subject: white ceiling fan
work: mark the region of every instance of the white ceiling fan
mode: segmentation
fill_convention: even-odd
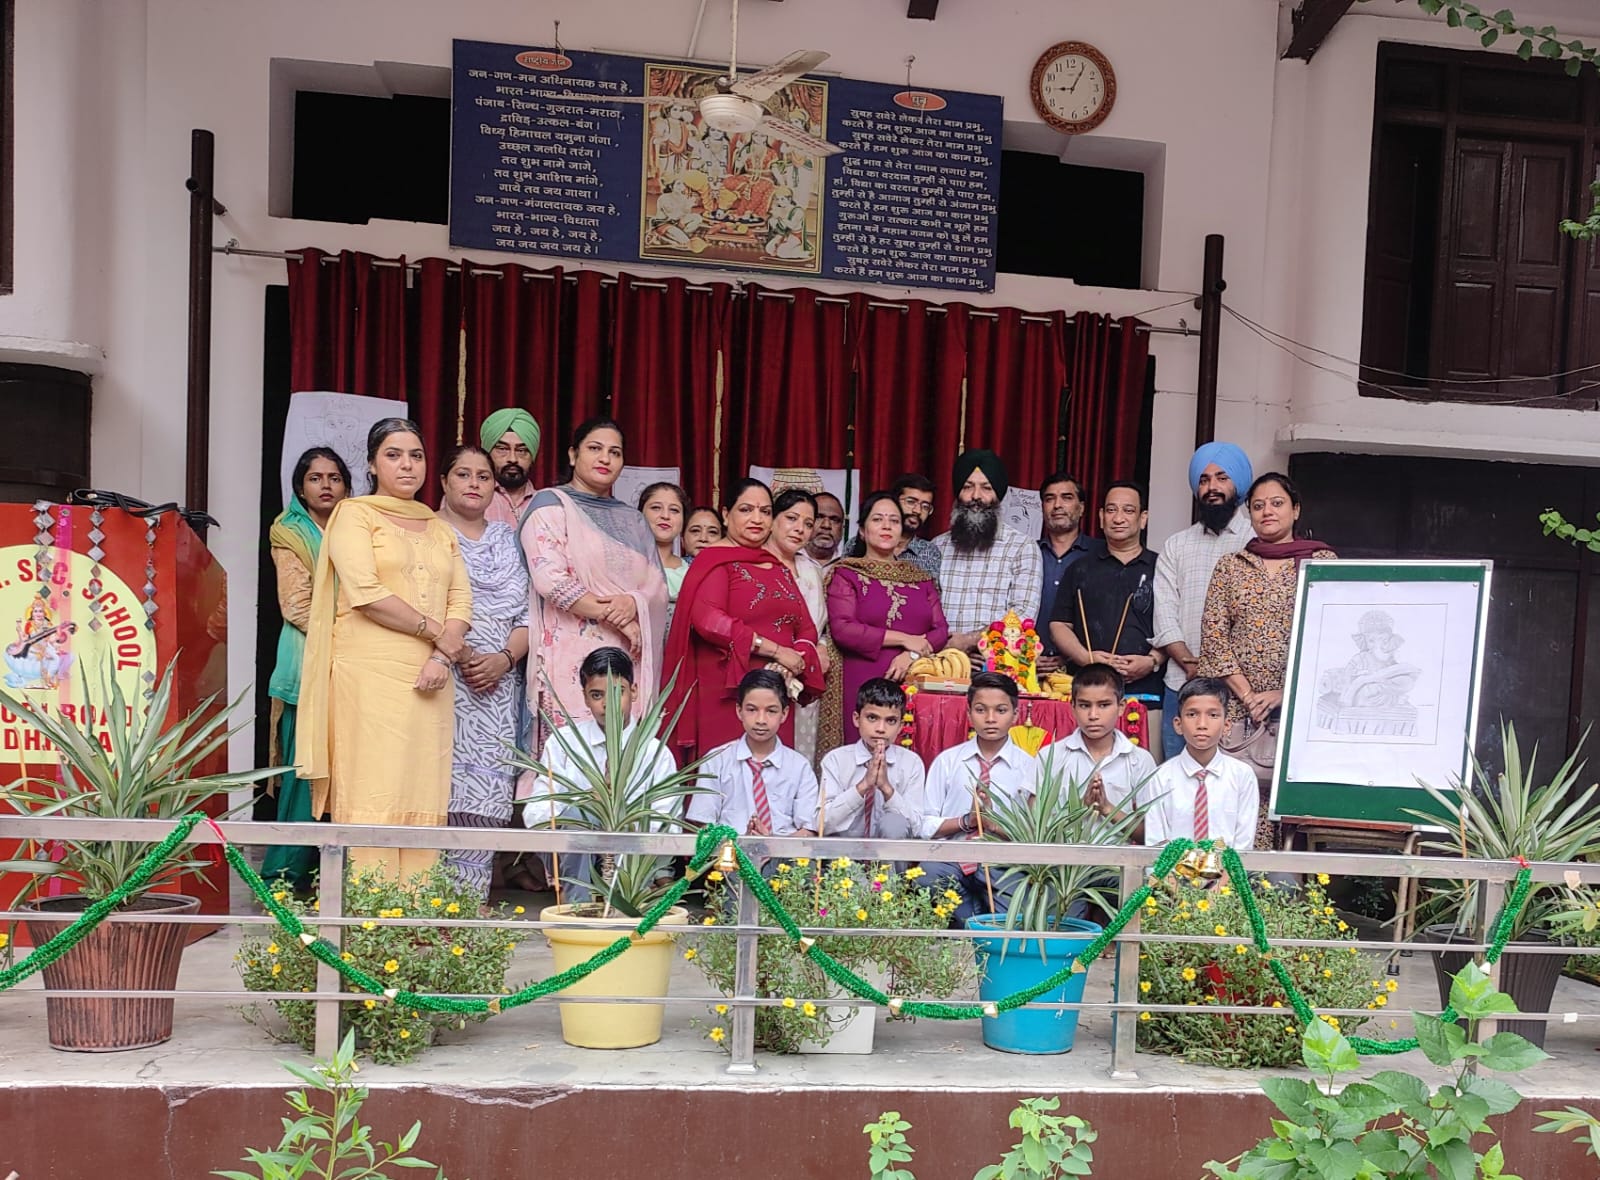
[[[715,79],[715,91],[694,100],[671,96],[641,96],[609,97],[585,95],[563,96],[587,103],[604,102],[653,105],[696,102],[704,124],[732,135],[760,130],[814,155],[829,156],[845,150],[790,121],[771,114],[765,103],[802,75],[814,69],[831,55],[817,50],[799,50],[753,74],[741,78],[737,71],[738,0],[732,0],[729,73]]]

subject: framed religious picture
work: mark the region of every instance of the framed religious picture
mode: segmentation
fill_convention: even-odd
[[[1492,563],[1487,561],[1413,561],[1311,560],[1300,569],[1270,808],[1272,817],[1415,826],[1424,824],[1412,811],[1430,812],[1447,818],[1424,785],[1450,792],[1469,780],[1484,658]]]

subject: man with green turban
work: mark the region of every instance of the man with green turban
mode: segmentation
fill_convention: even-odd
[[[504,522],[517,529],[523,511],[536,492],[529,481],[532,463],[538,452],[540,440],[540,427],[530,413],[520,408],[509,407],[494,411],[485,419],[480,430],[481,445],[489,454],[497,486],[485,516],[487,520]]]

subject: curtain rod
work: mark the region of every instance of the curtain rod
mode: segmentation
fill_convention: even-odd
[[[234,238],[213,248],[214,252],[225,255],[291,261],[303,261],[304,256],[296,252],[258,250],[240,247]],[[1139,324],[1134,330],[1158,334],[1170,334],[1186,337],[1199,335],[1181,318],[1178,327],[1169,327]],[[465,270],[470,274],[504,278],[504,272],[496,267],[475,268],[466,263],[447,265],[446,274],[457,274]],[[403,269],[413,272],[420,272],[420,264],[375,258],[371,264],[376,267]],[[908,311],[908,305],[899,302],[874,300],[867,303],[869,309]],[[1018,317],[1021,322],[1052,323],[1051,316],[1025,313]],[[999,319],[997,312],[972,307],[967,314],[976,318]],[[794,299],[793,293],[765,290],[758,293],[758,298]],[[818,296],[817,303],[847,306],[850,300],[834,296]],[[643,289],[666,290],[666,283],[637,280],[633,285]],[[523,278],[549,280],[554,277],[545,272],[527,270]],[[708,285],[688,283],[684,289],[694,292],[710,292],[716,288]],[[931,314],[947,314],[946,306],[939,304],[928,304],[927,311]],[[614,277],[602,277],[601,286],[614,286],[619,281]],[[336,261],[338,256],[325,255],[322,261],[328,263]],[[732,294],[736,297],[745,296],[745,292],[735,287]],[[565,275],[566,281],[577,282],[576,275]]]

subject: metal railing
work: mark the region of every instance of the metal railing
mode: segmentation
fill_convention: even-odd
[[[319,910],[307,919],[328,940],[342,947],[343,929],[366,922],[395,926],[504,927],[511,920],[454,917],[386,918],[346,915],[343,894],[345,852],[350,847],[688,856],[695,849],[694,835],[628,835],[546,830],[233,822],[219,824],[228,841],[242,846],[299,845],[319,848]],[[1449,944],[1456,951],[1480,951],[1520,864],[1414,855],[1240,851],[1245,870],[1257,873],[1480,880],[1476,942]],[[736,921],[716,928],[736,938],[734,993],[659,997],[583,997],[583,1003],[730,1005],[729,1073],[755,1072],[755,1016],[757,1008],[783,1002],[757,993],[757,938],[782,932],[774,924],[763,925],[751,890],[740,887]],[[1139,946],[1145,942],[1234,945],[1239,936],[1143,934],[1137,912],[1115,940],[1112,1000],[1029,1004],[1032,1009],[1110,1012],[1113,1020],[1112,1077],[1133,1077],[1138,1012],[1193,1012],[1192,1008],[1139,1001]],[[984,865],[1059,864],[1100,866],[1118,875],[1123,899],[1139,889],[1161,849],[1141,846],[1037,845],[973,842],[961,845],[962,860]],[[750,837],[740,843],[750,857],[852,859],[876,862],[913,862],[948,859],[949,841]],[[0,840],[74,840],[157,842],[170,832],[174,822],[0,815]],[[362,1001],[364,994],[341,990],[337,971],[319,962],[315,990],[293,996],[316,1005],[315,1052],[326,1057],[337,1047],[340,1004]],[[808,932],[833,937],[1054,938],[1074,935],[832,927]],[[271,1000],[275,994],[241,989],[43,992],[47,995]],[[107,920],[211,925],[277,925],[269,914],[139,914],[114,915]],[[1600,885],[1600,864],[1533,863],[1530,867],[1535,883]],[[1394,955],[1420,944],[1376,939],[1272,939],[1273,947],[1351,947]],[[1283,1009],[1208,1003],[1207,1014],[1284,1016]],[[871,1002],[844,997],[796,997],[834,1006],[865,1006]],[[192,831],[191,844],[219,843],[208,824]],[[1572,1013],[1528,1014],[1518,1019],[1572,1021]],[[705,926],[661,926],[657,929],[676,934],[705,933]],[[1371,1016],[1366,1009],[1317,1009],[1323,1015]],[[1570,954],[1568,947],[1526,947],[1529,953]],[[37,916],[21,911],[2,911],[0,923]],[[517,918],[519,928],[543,929],[555,924]],[[1498,985],[1499,962],[1488,969]],[[40,995],[33,988],[5,995]],[[560,993],[535,1002],[561,1002]],[[583,928],[584,923],[568,921],[564,929]],[[1581,1020],[1600,1020],[1600,1014],[1581,1014]]]

